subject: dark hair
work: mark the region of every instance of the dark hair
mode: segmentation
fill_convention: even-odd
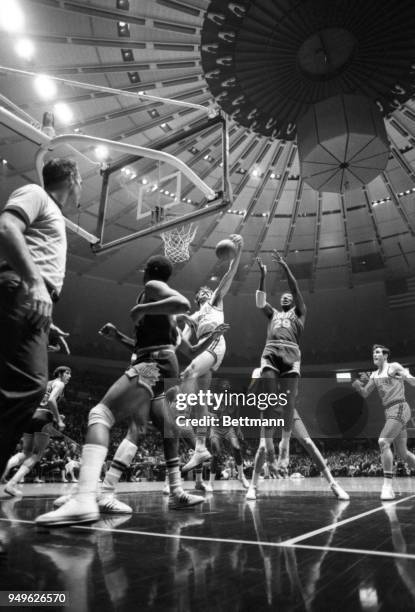
[[[67,366],[59,366],[54,370],[53,375],[54,378],[60,377],[62,375],[66,372],[72,373],[71,372],[71,368]]]
[[[388,356],[389,358],[390,354],[390,349],[386,347],[383,345],[378,344],[374,344],[372,348],[372,352],[376,349],[381,349],[383,354]]]
[[[70,159],[55,158],[46,162],[42,170],[43,180],[45,189],[56,189],[61,188],[64,181],[72,176],[74,179],[78,172],[78,168],[76,162]]]
[[[170,277],[173,271],[173,267],[170,261],[164,256],[160,255],[156,255],[149,258],[146,263],[145,272],[151,280],[156,280],[167,281]]]
[[[203,291],[208,290],[212,292],[213,291],[210,287],[206,286],[201,286],[195,293],[195,300],[199,305],[199,301],[198,297],[201,291]]]

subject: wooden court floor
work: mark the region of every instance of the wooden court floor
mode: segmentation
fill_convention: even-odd
[[[164,611],[175,612],[200,611],[227,612],[268,610],[382,612],[415,610],[415,479],[395,479],[396,500],[383,504],[379,498],[382,478],[340,479],[341,485],[351,493],[351,502],[337,502],[320,478],[297,481],[261,481],[260,498],[248,503],[237,481],[218,482],[214,493],[205,496],[205,502],[194,510],[170,511],[161,491],[162,483],[123,484],[120,489],[120,498],[132,506],[135,512],[129,516],[105,516],[93,525],[39,530],[32,522],[38,514],[49,510],[55,497],[71,489],[71,484],[23,485],[24,498],[5,499],[0,493],[0,591],[66,591],[70,602],[65,608],[52,606],[47,609],[77,611]]]

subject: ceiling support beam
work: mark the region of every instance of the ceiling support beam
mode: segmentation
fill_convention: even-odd
[[[312,261],[312,266],[310,284],[310,292],[314,292],[315,288],[316,279],[317,267],[319,252],[321,231],[322,211],[322,193],[318,191],[317,202],[317,208],[315,228],[314,235],[314,245]]]
[[[381,237],[375,216],[373,208],[366,186],[362,188],[366,205],[366,209],[372,225],[378,247],[379,254],[381,258],[384,265],[386,265],[386,257],[383,246]]]

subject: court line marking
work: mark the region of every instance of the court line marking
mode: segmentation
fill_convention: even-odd
[[[178,534],[166,534],[155,532],[150,532],[122,529],[112,529],[107,527],[103,527],[88,525],[67,525],[69,526],[43,527],[55,533],[59,533],[58,528],[104,532],[118,534],[148,536],[161,538],[209,542],[211,543],[216,542],[231,544],[238,544],[256,546],[261,546],[275,548],[290,548],[306,550],[320,550],[330,552],[336,552],[369,556],[377,556],[389,558],[399,558],[415,560],[415,554],[403,553],[399,553],[391,551],[386,551],[346,548],[300,544],[292,544],[288,541],[278,542],[241,540],[237,539],[215,538],[200,536],[193,536]],[[35,525],[34,521],[19,519],[14,519],[0,518],[0,522],[21,523]]]
[[[382,504],[381,506],[375,508],[357,515],[352,516],[327,526],[312,531],[290,539],[283,542],[287,545],[296,544],[296,543],[315,536],[325,532],[343,525],[347,524],[365,517],[385,509]],[[395,501],[385,502],[389,505],[396,505],[407,501],[411,499],[415,498],[415,494],[411,495]]]
[[[349,553],[350,554],[367,555],[384,557],[393,558],[398,558],[415,560],[415,554],[405,553],[401,553],[376,550],[357,549],[351,548],[346,548],[326,546],[319,546],[303,544],[294,544],[292,545],[286,544],[285,547],[290,548],[302,549],[307,550],[319,550],[331,552]]]

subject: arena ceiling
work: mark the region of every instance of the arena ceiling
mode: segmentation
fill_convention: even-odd
[[[231,233],[242,233],[246,245],[233,289],[234,294],[252,292],[259,282],[255,258],[260,253],[269,264],[273,248],[283,253],[306,291],[355,286],[374,281],[410,276],[415,266],[415,101],[398,97],[402,86],[396,81],[393,107],[384,116],[391,151],[385,171],[365,187],[338,194],[314,191],[301,179],[296,140],[263,134],[235,117],[229,119],[230,171],[233,199],[226,209],[200,221],[191,246],[192,254],[190,261],[175,267],[175,286],[186,289],[214,280],[221,271],[214,254],[214,244]],[[218,107],[202,64],[201,39],[209,0],[93,0],[19,0],[26,16],[21,34],[6,31],[0,38],[1,66],[132,92],[145,92],[152,95],[194,103],[213,111]],[[177,135],[182,137],[165,150],[181,158],[215,191],[221,188],[222,150],[220,130],[214,125],[187,137],[186,132],[203,125],[210,118],[202,109],[179,107],[175,105],[73,87],[60,81],[54,100],[43,101],[33,88],[33,78],[0,70],[0,93],[40,123],[44,111],[50,111],[56,102],[65,102],[74,114],[66,126],[56,120],[56,133],[79,133],[152,148]],[[70,233],[68,266],[71,273],[136,285],[138,272],[149,255],[162,252],[162,242],[155,234],[97,256],[87,242]],[[1,181],[2,200],[24,181],[36,180],[33,161],[36,146],[2,125],[0,133]],[[111,191],[111,210],[104,227],[109,240],[137,232],[134,188],[151,169],[146,160],[130,164],[130,188]],[[81,209],[70,213],[70,218],[92,233],[96,225],[102,180],[95,165],[83,164],[84,190]],[[190,185],[186,185],[185,200],[178,209],[180,215],[207,205]],[[36,48],[32,60],[21,59],[15,52],[16,40],[23,35],[31,40]],[[380,41],[386,49],[388,16],[386,5],[400,7],[400,3],[382,1],[384,35]],[[376,19],[377,3],[342,2],[351,11],[363,3]],[[352,91],[357,94],[366,89],[363,74],[353,82]],[[388,69],[386,58],[384,74],[372,74],[371,85],[384,82]],[[323,2],[296,2],[311,11]],[[415,57],[407,79],[415,81]],[[389,27],[399,39],[399,20]],[[83,153],[93,160],[93,148],[81,147]],[[303,63],[307,66],[307,46],[302,49]],[[113,154],[108,161],[114,164],[121,156]],[[393,58],[399,64],[399,45]]]

